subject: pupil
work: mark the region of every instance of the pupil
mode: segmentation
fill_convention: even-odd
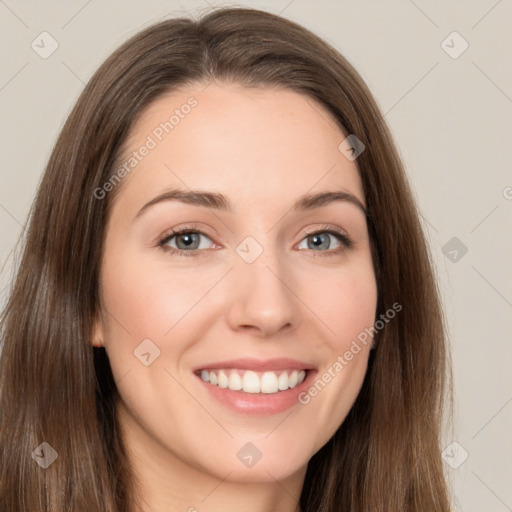
[[[312,246],[318,248],[323,248],[328,249],[329,245],[329,239],[327,235],[325,234],[315,234],[317,235],[312,235]]]
[[[190,248],[192,244],[196,243],[198,238],[196,234],[191,233],[187,233],[179,236],[177,240],[177,245],[180,249],[184,247],[180,247],[180,241],[181,241],[185,248]]]

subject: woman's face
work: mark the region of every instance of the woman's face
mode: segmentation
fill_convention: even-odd
[[[107,227],[101,275],[102,315],[96,327],[95,342],[105,346],[120,394],[119,417],[130,449],[142,467],[178,468],[181,474],[204,474],[240,482],[281,480],[304,473],[308,460],[329,440],[346,417],[363,383],[371,343],[353,342],[375,320],[377,293],[364,208],[365,199],[356,164],[338,148],[345,137],[327,111],[313,100],[286,89],[250,89],[234,84],[193,85],[155,101],[133,127],[128,143],[128,155]]]

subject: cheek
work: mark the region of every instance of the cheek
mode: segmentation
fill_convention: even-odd
[[[338,352],[350,345],[351,340],[355,338],[366,328],[372,326],[375,318],[377,303],[377,286],[371,263],[365,259],[360,259],[357,264],[341,266],[335,271],[319,272],[302,281],[302,298],[311,311],[324,326],[327,333],[326,339],[330,346],[331,350]]]
[[[198,273],[185,268],[166,268],[165,266],[153,264],[149,261],[145,263],[135,259],[125,258],[106,262],[102,285],[105,308],[115,320],[108,323],[118,332],[121,327],[135,343],[145,338],[160,339],[166,336],[194,307],[202,297],[209,282],[208,275],[201,274],[201,279],[198,279]]]
[[[216,291],[209,293],[226,270],[213,265],[203,265],[201,269],[193,268],[186,262],[170,265],[163,258],[147,257],[135,252],[132,258],[128,250],[123,253],[111,250],[103,263],[102,286],[102,302],[104,311],[105,345],[114,376],[119,383],[122,379],[125,387],[128,380],[143,379],[137,383],[144,387],[145,370],[144,361],[137,357],[149,351],[151,359],[156,356],[149,368],[178,368],[183,356],[215,321],[215,314],[220,315],[221,304],[217,300],[217,304],[213,309],[212,301],[217,295]],[[131,378],[123,380],[129,372]],[[166,373],[165,380],[170,379]]]
[[[340,267],[339,272],[328,275],[317,274],[315,279],[309,280],[303,284],[303,296],[307,298],[307,304],[320,321],[316,325],[324,325],[325,335],[315,349],[318,354],[322,354],[322,364],[312,384],[299,399],[307,411],[306,417],[314,421],[316,425],[321,426],[322,434],[317,437],[315,449],[318,449],[334,434],[346,417],[358,395],[366,373],[369,353],[372,341],[366,332],[374,325],[377,303],[377,287],[371,262],[362,260],[359,265]]]

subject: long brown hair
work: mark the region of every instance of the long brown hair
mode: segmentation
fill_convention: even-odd
[[[364,383],[352,410],[330,441],[311,458],[299,504],[304,512],[367,511],[446,512],[450,507],[439,448],[446,382],[449,371],[445,339],[445,325],[431,259],[414,198],[389,131],[368,88],[352,66],[331,46],[299,25],[270,13],[244,8],[214,10],[197,21],[185,18],[164,20],[135,35],[111,55],[89,81],[64,125],[50,158],[32,209],[19,268],[2,320],[2,350],[0,366],[0,510],[12,512],[131,511],[135,498],[132,477],[115,414],[117,391],[104,349],[91,347],[92,327],[100,308],[98,282],[105,227],[114,194],[98,199],[94,192],[114,176],[130,129],[143,110],[162,94],[189,84],[214,80],[235,82],[248,87],[283,86],[317,101],[330,111],[345,134],[354,134],[367,147],[357,160],[367,204],[367,219],[378,290],[377,318],[398,301],[403,310],[375,336],[376,348],[372,350]],[[43,441],[54,449],[59,458],[45,470],[35,459],[54,454]]]

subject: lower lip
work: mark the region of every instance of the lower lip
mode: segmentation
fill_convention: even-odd
[[[214,398],[223,405],[238,413],[260,415],[271,415],[279,413],[299,404],[298,395],[303,392],[308,388],[316,373],[314,370],[308,370],[305,380],[294,388],[272,394],[258,393],[246,393],[242,391],[235,391],[207,383],[199,376],[195,375],[210,394]]]

